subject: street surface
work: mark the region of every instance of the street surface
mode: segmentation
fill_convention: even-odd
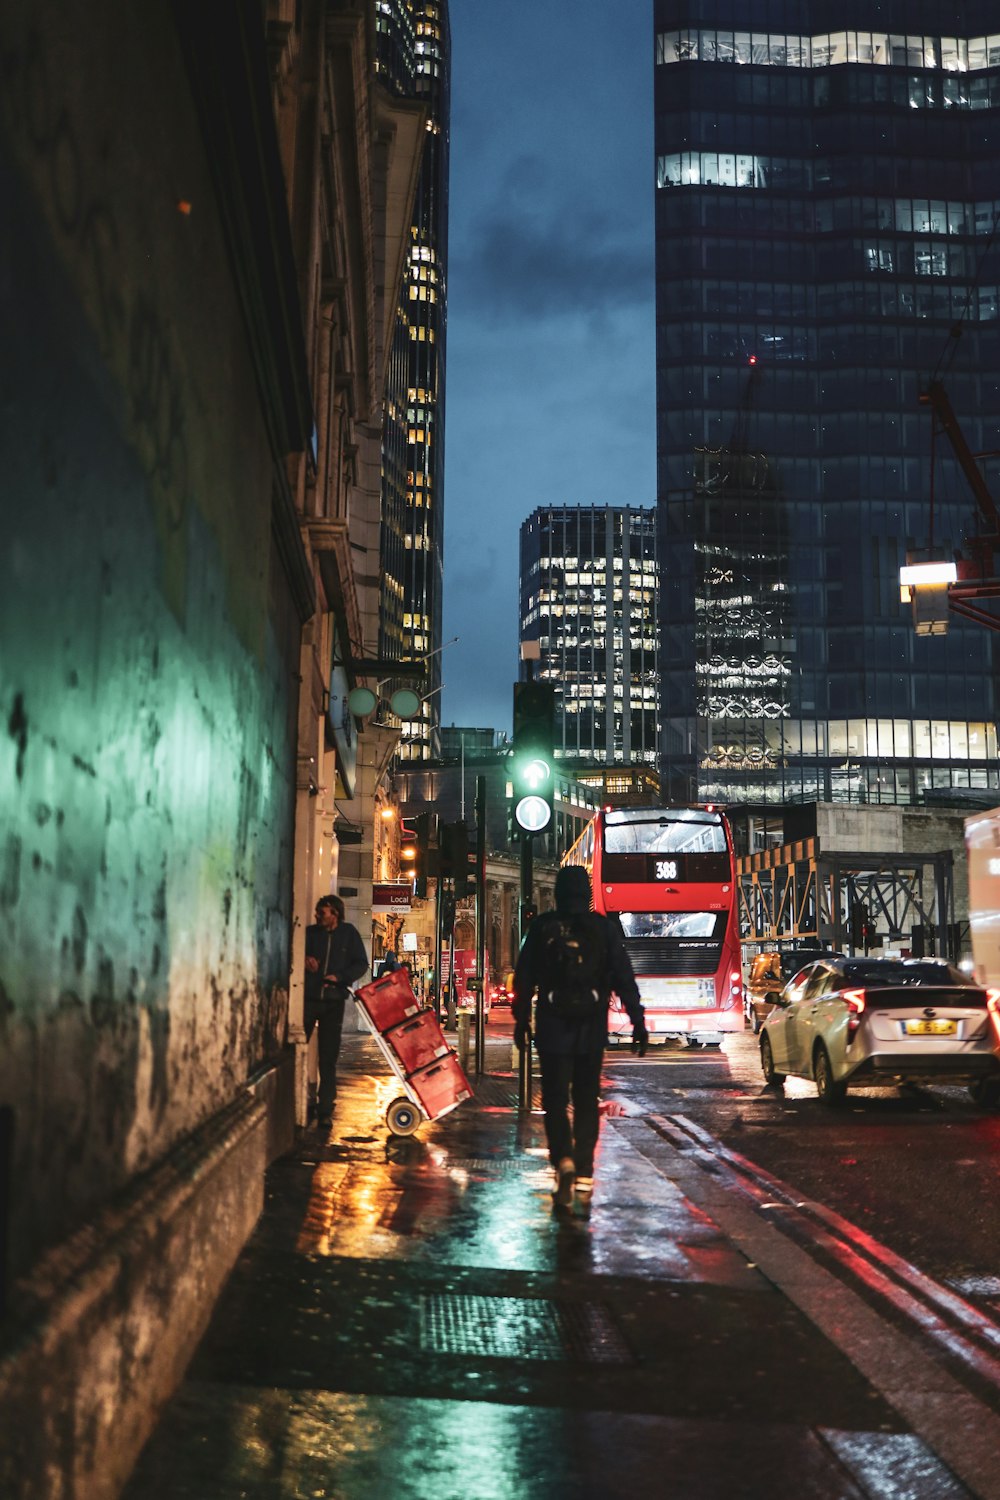
[[[975,1297],[981,1285],[987,1301],[1000,1307],[1000,1115],[977,1108],[961,1087],[899,1090],[891,1088],[850,1091],[843,1108],[831,1111],[818,1103],[814,1086],[790,1077],[781,1090],[764,1088],[758,1057],[758,1039],[748,1031],[727,1041],[723,1052],[664,1049],[630,1065],[642,1071],[642,1083],[629,1087],[629,1108],[681,1114],[697,1122],[727,1146],[794,1186],[802,1197],[813,1198],[855,1220],[860,1227],[936,1277],[956,1284]]]
[[[946,1500],[1000,1497],[999,1117],[975,1108],[963,1090],[877,1091],[851,1096],[840,1113],[822,1108],[811,1085],[790,1081],[782,1093],[764,1088],[751,1033],[729,1039],[722,1050],[653,1049],[645,1060],[609,1052],[603,1092],[605,1111],[592,1215],[555,1218],[539,1114],[517,1112],[508,1012],[492,1013],[486,1067],[474,1101],[404,1140],[387,1138],[383,1110],[398,1092],[369,1038],[347,1036],[333,1130],[303,1132],[296,1152],[271,1169],[266,1215],[236,1269],[186,1381],[144,1453],[125,1500],[282,1500],[287,1497],[357,1500],[553,1500],[645,1494],[708,1500],[741,1496]]]

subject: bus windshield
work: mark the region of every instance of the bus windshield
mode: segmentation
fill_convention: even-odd
[[[719,927],[724,929],[726,917],[724,913],[714,912],[671,912],[621,911],[619,917],[625,938],[710,938],[723,935]]]
[[[610,854],[698,853],[723,854],[727,852],[725,831],[720,816],[696,810],[683,810],[650,818],[648,812],[643,818],[641,810],[623,810],[607,813],[605,829],[605,851]]]

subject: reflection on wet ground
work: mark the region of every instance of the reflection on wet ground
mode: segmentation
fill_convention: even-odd
[[[591,1214],[554,1217],[541,1117],[509,1107],[510,1081],[493,1077],[479,1100],[404,1140],[387,1139],[383,1112],[393,1092],[370,1041],[350,1038],[332,1131],[303,1133],[296,1151],[270,1170],[264,1219],[237,1266],[185,1384],[143,1456],[125,1500],[321,1497],[502,1500],[643,1493],[699,1497],[750,1495],[747,1474],[767,1474],[767,1495],[862,1496],[835,1451],[837,1433],[889,1444],[904,1440],[895,1414],[851,1366],[628,1139],[645,1113],[664,1109],[656,1072],[671,1067],[679,1090],[733,1086],[725,1054],[663,1057],[656,1066],[609,1059],[604,1098],[620,1107],[604,1118]]]

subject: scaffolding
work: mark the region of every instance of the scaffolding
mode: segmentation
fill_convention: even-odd
[[[781,944],[812,945],[839,952],[866,952],[886,941],[907,943],[916,956],[937,956],[957,962],[960,935],[956,926],[952,852],[892,854],[821,851],[818,838],[810,838],[737,859],[742,943],[751,947]]]

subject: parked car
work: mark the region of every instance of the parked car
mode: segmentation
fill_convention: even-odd
[[[744,990],[744,1015],[755,1034],[759,1033],[762,1021],[770,1013],[785,987],[794,975],[807,964],[823,958],[836,958],[841,955],[825,951],[817,945],[796,947],[782,952],[761,952],[752,959]]]
[[[796,974],[762,1024],[760,1036],[761,1065],[767,1084],[781,1085],[789,1073],[815,1081],[821,1102],[833,1106],[842,1103],[848,1086],[943,1082],[968,1084],[979,1103],[1000,1106],[1000,991],[978,985],[961,971],[941,961],[839,958],[815,961]]]

